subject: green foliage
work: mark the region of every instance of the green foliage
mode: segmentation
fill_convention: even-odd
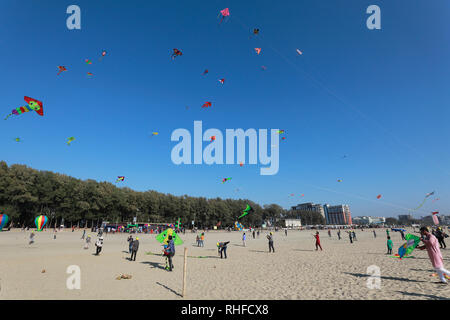
[[[286,210],[275,204],[261,206],[247,199],[241,199],[237,200],[216,198],[212,199],[190,197],[186,195],[180,196],[160,193],[152,190],[139,192],[126,188],[119,188],[108,182],[99,182],[92,180],[80,180],[68,176],[47,171],[39,171],[23,165],[12,165],[8,167],[5,161],[0,161],[0,210],[5,212],[18,225],[33,225],[35,217],[40,214],[48,215],[49,220],[48,227],[59,225],[62,220],[69,225],[91,226],[106,220],[112,223],[121,222],[131,222],[136,215],[139,222],[168,223],[175,223],[179,217],[184,227],[191,227],[191,221],[195,220],[195,226],[200,228],[207,227],[211,228],[221,221],[221,228],[231,227],[248,204],[255,210],[251,213],[239,220],[245,226],[259,227],[263,221],[269,221],[281,222]]]

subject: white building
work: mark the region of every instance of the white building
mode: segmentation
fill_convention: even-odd
[[[286,219],[285,222],[285,226],[291,228],[298,228],[302,226],[301,221],[301,219]]]

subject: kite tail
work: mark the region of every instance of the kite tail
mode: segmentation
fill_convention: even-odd
[[[12,113],[8,115],[4,120],[6,120],[11,116],[14,114]]]

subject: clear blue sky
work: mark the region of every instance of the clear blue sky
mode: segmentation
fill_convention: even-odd
[[[190,1],[98,0],[94,1],[4,0],[0,2],[0,88],[2,118],[23,103],[24,94],[43,101],[45,117],[29,113],[0,122],[0,160],[66,174],[82,179],[114,182],[118,175],[127,177],[122,185],[137,190],[152,190],[179,195],[231,198],[248,198],[261,204],[276,202],[286,208],[301,202],[349,204],[353,216],[366,215],[395,216],[419,205],[427,192],[437,192],[415,215],[427,215],[431,210],[449,214],[450,169],[449,128],[450,74],[450,1],[349,1]],[[170,141],[171,132],[179,127],[193,131],[193,120],[202,120],[204,128],[230,129],[241,128],[278,128],[286,130],[286,140],[280,142],[280,170],[276,176],[260,176],[259,165],[199,165],[173,165],[169,154],[176,143]],[[367,30],[365,9],[373,3],[381,7],[381,30]],[[68,30],[66,8],[73,3],[81,7],[81,30]],[[218,12],[228,6],[231,16],[219,25]],[[169,58],[173,48],[181,49],[184,55],[174,60]],[[69,136],[77,138],[69,147],[64,143]],[[212,108],[202,109],[204,101],[212,101]],[[69,70],[57,76],[59,64]],[[252,28],[260,28],[260,36],[252,36]],[[108,55],[99,61],[102,49],[107,50]],[[220,183],[223,177],[233,177],[226,184]],[[263,48],[259,56],[254,51],[255,47]],[[303,51],[303,56],[297,56],[296,47]],[[83,62],[90,58],[94,63],[89,66]],[[223,86],[218,81],[219,77],[227,79]],[[15,136],[24,140],[20,143],[14,142]],[[153,131],[159,132],[158,136],[150,137]],[[201,75],[206,68],[210,74]]]

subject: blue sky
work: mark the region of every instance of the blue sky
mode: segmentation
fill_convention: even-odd
[[[66,174],[79,178],[114,182],[118,175],[127,177],[122,185],[138,190],[152,190],[179,195],[231,198],[248,198],[261,204],[277,203],[287,208],[301,202],[349,204],[353,216],[366,215],[396,216],[418,206],[429,191],[437,192],[415,215],[421,216],[433,211],[449,214],[449,125],[450,30],[448,26],[450,3],[443,0],[430,2],[420,1],[246,1],[91,1],[5,0],[0,2],[0,77],[1,107],[5,117],[14,108],[24,104],[23,95],[43,100],[45,117],[29,113],[0,122],[0,160]],[[176,143],[170,140],[171,133],[179,127],[193,131],[194,120],[202,120],[204,129],[277,128],[286,130],[286,140],[280,141],[280,170],[275,176],[260,176],[259,165],[174,165],[169,156]],[[71,3],[81,7],[81,30],[68,30],[66,9]],[[368,30],[366,8],[374,3],[381,7],[381,30]],[[231,16],[219,25],[218,12],[228,6]],[[170,60],[173,47],[182,50],[183,56]],[[206,100],[214,103],[211,109],[200,108]],[[69,148],[65,143],[69,136],[77,138]],[[69,70],[57,76],[59,64]],[[252,36],[253,27],[261,29],[259,36]],[[226,184],[219,183],[223,177],[233,177]],[[93,65],[85,65],[84,59],[92,59]],[[103,48],[108,54],[99,62]],[[254,51],[255,47],[263,48],[259,56]],[[294,51],[298,48],[304,53],[301,57]],[[153,131],[159,132],[158,136],[150,137]],[[217,81],[226,78],[224,86]],[[16,144],[14,137],[24,140]]]

